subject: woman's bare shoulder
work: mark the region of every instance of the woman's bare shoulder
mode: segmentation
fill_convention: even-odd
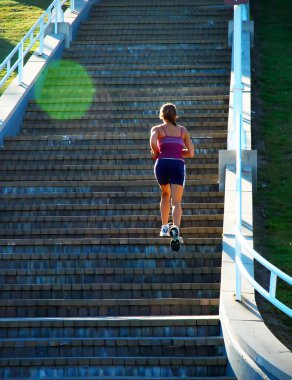
[[[159,132],[159,130],[161,126],[161,124],[154,126],[151,128],[151,133],[158,132]]]
[[[188,131],[187,128],[181,125],[180,126],[181,130],[182,129],[183,136],[184,136],[188,135]]]

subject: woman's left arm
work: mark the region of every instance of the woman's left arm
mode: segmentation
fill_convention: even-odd
[[[159,153],[159,149],[157,144],[158,136],[158,132],[157,127],[154,127],[151,129],[150,144],[152,158],[155,160],[158,157]]]
[[[190,137],[189,133],[185,128],[185,134],[184,141],[186,148],[187,149],[183,150],[182,155],[183,158],[190,158],[194,157],[194,147]]]

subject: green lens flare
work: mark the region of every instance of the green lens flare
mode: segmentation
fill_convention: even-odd
[[[75,62],[67,60],[59,60],[51,62],[40,76],[35,87],[35,98],[39,106],[53,119],[60,120],[77,119],[85,115],[90,107],[95,94],[95,90],[93,82],[90,76],[84,67]]]

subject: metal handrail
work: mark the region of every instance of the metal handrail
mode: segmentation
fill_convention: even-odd
[[[263,288],[248,272],[244,266],[241,260],[238,260],[237,264],[241,273],[253,286],[258,292],[275,306],[292,318],[292,309],[287,306],[276,298],[276,292],[277,278],[279,277],[290,285],[292,285],[292,278],[278,268],[276,267],[264,258],[250,246],[242,234],[238,229],[236,232],[236,239],[238,239],[242,247],[246,249],[253,257],[267,269],[271,272],[270,278],[269,291]]]
[[[236,272],[236,300],[241,301],[241,276],[242,274],[260,294],[275,306],[290,317],[292,316],[292,309],[287,306],[276,298],[277,277],[279,277],[288,284],[292,286],[292,278],[265,259],[251,247],[241,232],[242,224],[242,161],[241,157],[242,151],[242,93],[243,89],[242,80],[242,49],[241,45],[242,37],[243,5],[234,5],[234,31],[233,40],[234,62],[234,79],[233,123],[233,127],[236,131],[236,220],[235,234],[236,246],[235,254]],[[243,247],[251,256],[271,272],[270,276],[269,291],[265,290],[248,272],[241,259],[242,249]]]
[[[6,70],[6,73],[0,81],[0,89],[5,84],[9,77],[13,74],[16,69],[18,69],[18,84],[22,84],[23,74],[24,60],[26,56],[31,50],[34,44],[39,40],[39,45],[38,54],[42,56],[44,47],[44,32],[50,23],[54,22],[54,33],[58,34],[58,23],[63,20],[63,15],[62,6],[67,0],[54,0],[43,14],[18,44],[0,65],[0,73]],[[73,13],[75,8],[75,4],[74,0],[70,0],[70,8]],[[13,64],[12,61],[14,60],[17,53],[17,58]],[[26,47],[27,41],[29,46]]]

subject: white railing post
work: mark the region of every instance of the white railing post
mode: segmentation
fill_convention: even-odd
[[[55,12],[55,28],[54,33],[57,34],[58,32],[58,23],[64,21],[64,14],[62,8],[62,4],[61,0],[55,0],[55,4],[54,8]]]
[[[22,83],[23,73],[23,67],[24,59],[23,55],[24,51],[24,46],[22,41],[21,43],[18,52],[18,57],[19,61],[18,66],[18,84],[20,85]]]
[[[270,282],[269,293],[270,297],[275,298],[276,296],[276,291],[277,279],[277,275],[272,271],[271,270],[270,278]]]
[[[42,55],[43,54],[44,44],[44,18],[42,18],[40,24],[40,36],[39,51],[39,55]]]
[[[71,0],[70,4],[70,8],[71,12],[74,12],[75,10],[75,0]]]
[[[55,13],[54,28],[54,34],[57,34],[58,32],[58,15],[59,9],[57,5],[57,0],[55,0],[54,7],[53,9]]]
[[[241,244],[239,240],[237,235],[239,230],[241,232],[242,216],[242,170],[241,147],[241,137],[242,115],[237,113],[236,118],[237,123],[236,136],[237,145],[236,154],[236,221],[235,244],[235,252],[236,274],[236,301],[242,301],[241,292],[241,272],[239,268],[239,264],[241,261]]]
[[[235,257],[236,265],[236,300],[241,301],[241,273],[238,265],[241,260],[241,245],[237,237],[237,231],[241,231],[242,213],[242,193],[241,189],[242,175],[241,152],[242,135],[242,93],[243,89],[242,80],[242,5],[234,5],[234,21],[233,44],[233,55],[234,75],[233,98],[233,129],[236,133],[236,234],[235,232],[236,240],[236,259]]]
[[[64,20],[64,13],[62,7],[62,2],[61,0],[57,0],[58,14],[58,18],[57,16],[58,22],[63,22]]]

